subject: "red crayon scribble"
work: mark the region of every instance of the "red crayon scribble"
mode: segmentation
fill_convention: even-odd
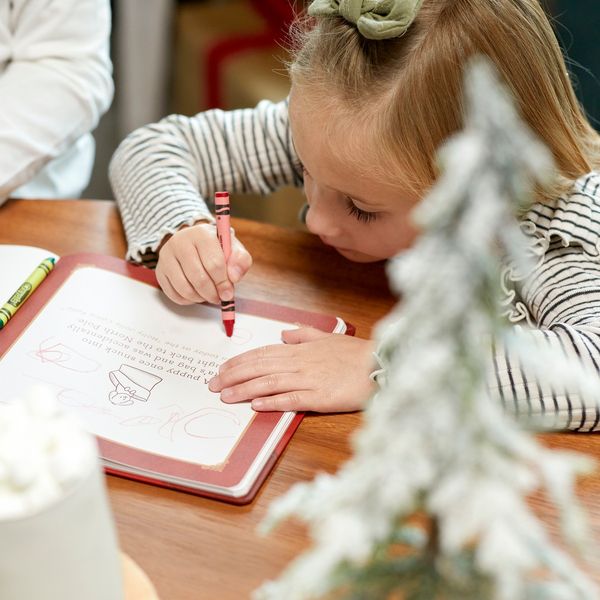
[[[40,343],[37,349],[30,353],[29,355],[41,361],[39,362],[52,364],[61,368],[80,373],[90,373],[96,371],[100,367],[100,363],[83,355],[75,349],[60,342],[51,343],[52,338],[47,338]]]

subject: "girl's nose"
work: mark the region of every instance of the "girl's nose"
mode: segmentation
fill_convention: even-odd
[[[313,194],[308,203],[308,208],[305,214],[305,222],[308,230],[317,235],[325,237],[333,237],[338,236],[341,230],[339,226],[339,215],[336,214],[334,198],[327,198],[318,194]]]

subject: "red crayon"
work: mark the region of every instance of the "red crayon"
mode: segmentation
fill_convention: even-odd
[[[216,192],[215,197],[215,211],[217,223],[217,233],[220,244],[227,262],[230,256],[231,252],[230,221],[230,205],[228,192]],[[235,320],[235,301],[233,300],[221,301],[221,307],[222,319],[225,330],[228,337],[232,337]]]

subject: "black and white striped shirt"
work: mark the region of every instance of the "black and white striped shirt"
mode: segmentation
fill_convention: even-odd
[[[128,259],[151,265],[156,263],[156,250],[164,236],[200,219],[213,219],[204,198],[212,198],[218,189],[227,189],[235,193],[267,194],[284,185],[302,186],[302,169],[292,143],[287,101],[276,103],[263,101],[255,108],[227,112],[214,110],[189,117],[175,115],[135,131],[124,140],[114,155],[110,168],[110,178],[120,210],[129,245]],[[570,196],[551,203],[534,205],[523,219],[523,227],[539,251],[540,259],[533,273],[524,282],[511,282],[510,268],[504,271],[510,320],[520,321],[529,327],[529,334],[600,371],[600,173],[591,173],[577,181]],[[523,416],[551,416],[553,428],[592,431],[600,428],[600,414],[595,399],[586,399],[568,389],[553,389],[531,374],[500,344],[492,352],[490,384],[493,392],[507,409]]]

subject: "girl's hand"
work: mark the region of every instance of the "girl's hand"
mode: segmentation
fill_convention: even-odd
[[[373,342],[345,335],[325,333],[310,327],[281,332],[285,344],[268,346],[247,352],[231,359],[222,364],[218,374],[209,383],[209,389],[214,392],[221,392],[221,401],[229,403],[251,400],[252,409],[259,411],[296,411],[341,412],[359,410],[374,390],[375,385],[368,376],[373,369]]]
[[[156,276],[159,284],[167,296],[177,304],[186,305],[208,301],[214,304],[219,304],[221,300],[229,300],[233,298],[233,285],[243,277],[252,264],[252,258],[245,248],[232,233],[232,251],[227,264],[217,237],[216,227],[209,223],[203,223],[183,228],[171,236],[160,248]]]

